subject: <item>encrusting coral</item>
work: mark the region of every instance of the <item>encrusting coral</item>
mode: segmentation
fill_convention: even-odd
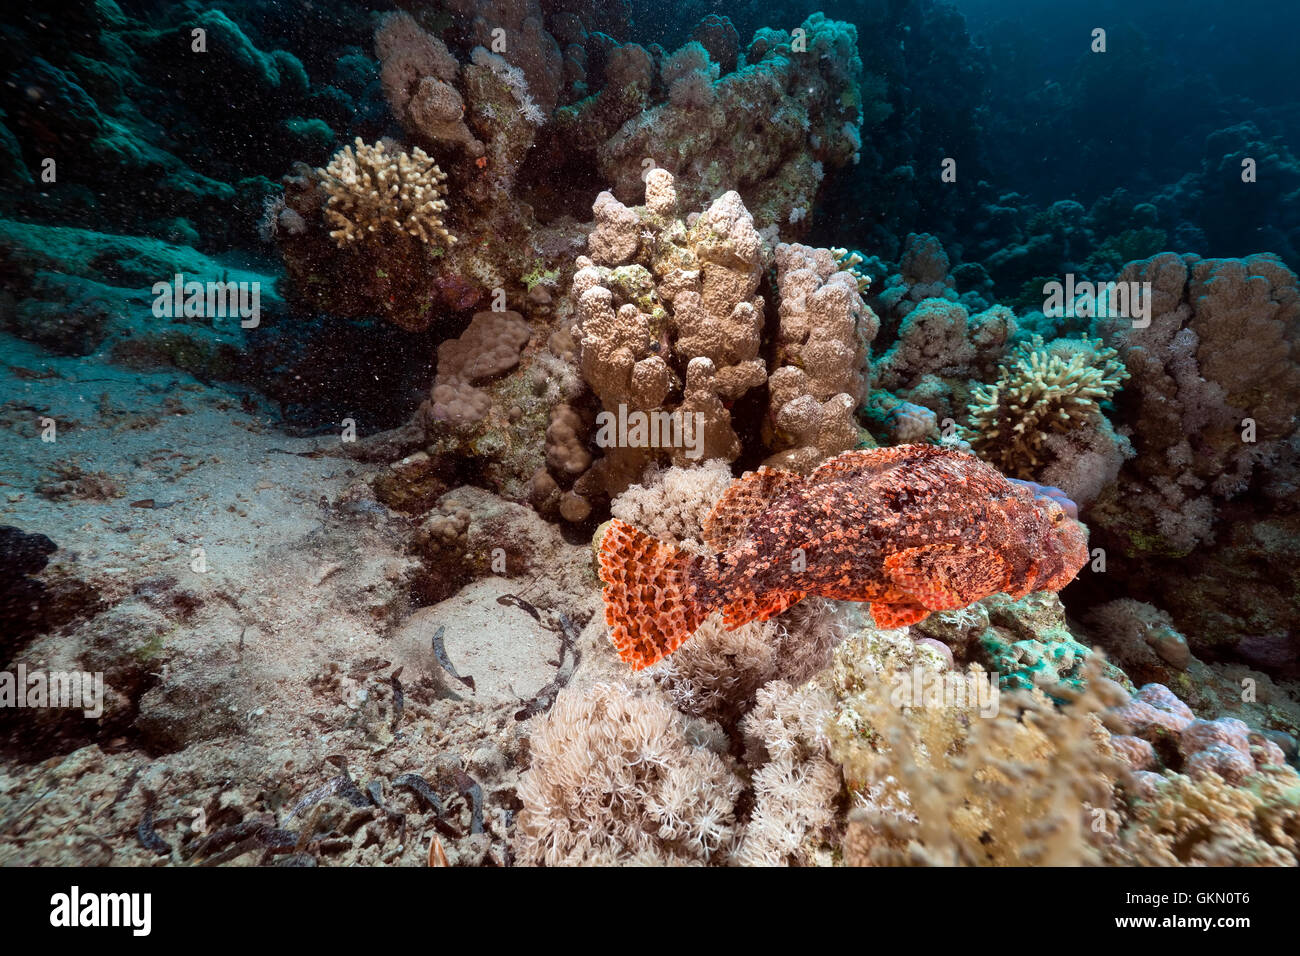
[[[400,150],[388,151],[383,141],[371,146],[357,137],[354,148],[348,145],[335,154],[327,167],[317,171],[328,198],[325,208],[326,219],[336,227],[329,235],[341,246],[394,230],[429,244],[453,245],[456,240],[443,225],[442,213],[448,208],[444,198],[446,176],[425,152],[416,146],[410,153]]]

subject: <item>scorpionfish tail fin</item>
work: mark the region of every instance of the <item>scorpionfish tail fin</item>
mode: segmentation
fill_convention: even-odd
[[[697,600],[692,573],[696,557],[664,543],[623,521],[614,518],[604,533],[599,549],[599,573],[604,585],[606,621],[610,628],[611,639],[622,660],[638,670],[657,662],[674,651],[695,632],[710,610]]]

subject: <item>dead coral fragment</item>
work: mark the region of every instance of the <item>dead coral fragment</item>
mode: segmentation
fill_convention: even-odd
[[[1041,336],[1035,335],[1028,343],[1022,343],[1012,355],[1012,365],[1001,365],[997,382],[975,388],[969,411],[972,424],[959,430],[977,454],[1013,477],[1032,478],[1036,467],[1048,460],[1043,441],[1050,432],[1064,433],[1083,428],[1096,428],[1102,424],[1101,403],[1109,400],[1129,376],[1114,350],[1103,346],[1100,340],[1059,340],[1046,347]]]
[[[354,147],[346,146],[333,157],[327,168],[316,170],[328,197],[325,213],[329,225],[336,226],[329,235],[342,247],[388,228],[410,235],[424,243],[452,245],[457,241],[444,227],[441,214],[448,208],[444,197],[446,176],[427,154],[417,146],[410,154],[400,150],[388,152],[383,141],[370,147],[358,137]]]

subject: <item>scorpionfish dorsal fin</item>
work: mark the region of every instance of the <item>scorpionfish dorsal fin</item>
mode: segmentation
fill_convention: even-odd
[[[807,479],[810,485],[828,481],[860,476],[866,473],[882,472],[897,465],[933,458],[949,457],[952,453],[947,449],[937,446],[913,444],[846,451],[828,459],[811,472]]]

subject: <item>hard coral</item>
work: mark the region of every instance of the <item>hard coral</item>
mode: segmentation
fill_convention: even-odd
[[[734,459],[741,451],[727,404],[766,382],[766,366],[760,355],[764,302],[756,293],[767,262],[767,251],[737,193],[725,193],[689,224],[667,217],[677,206],[673,177],[663,170],[651,170],[646,183],[647,207],[630,209],[603,192],[593,206],[597,224],[589,240],[590,257],[579,257],[572,287],[578,317],[574,331],[584,377],[610,414],[642,413],[670,416],[684,442],[673,447],[615,444],[580,485],[615,494],[637,479],[650,461],[670,457],[685,462],[689,441],[693,457]]]
[[[847,270],[835,251],[782,243],[776,250],[780,324],[777,341],[777,368],[769,379],[769,410],[770,444],[778,453],[768,464],[806,470],[835,453],[857,447],[859,436],[854,414],[866,397],[868,347],[879,329],[879,320],[861,298],[859,277]]]
[[[401,150],[387,151],[383,142],[370,146],[357,137],[355,147],[347,146],[335,154],[328,167],[316,171],[328,196],[324,215],[335,228],[329,235],[341,246],[367,239],[388,228],[407,234],[426,244],[453,244],[457,241],[443,226],[442,213],[448,208],[444,198],[446,176],[425,152],[416,146],[410,153]]]
[[[1116,352],[1097,341],[1056,340],[1046,346],[1037,334],[1010,354],[1010,363],[1000,366],[997,382],[976,387],[969,410],[971,423],[959,430],[977,454],[1010,475],[1021,479],[1037,479],[1062,488],[1079,504],[1087,504],[1117,475],[1128,445],[1114,433],[1099,406],[1111,398],[1129,374],[1116,359]]]
[[[837,167],[858,160],[862,115],[858,85],[862,69],[855,26],[814,13],[802,25],[806,47],[797,51],[790,33],[762,30],[748,50],[745,67],[713,78],[719,70],[700,43],[691,43],[666,60],[662,80],[670,95],[668,101],[637,112],[618,113],[624,120],[598,148],[599,169],[614,185],[613,193],[626,203],[640,195],[643,159],[649,157],[679,178],[685,207],[701,206],[727,187],[738,190],[762,227],[791,221],[791,211],[811,209],[820,186],[819,165]]]
[[[477,312],[466,331],[458,338],[445,341],[438,347],[438,372],[432,392],[431,418],[461,426],[472,425],[484,417],[491,406],[490,395],[473,386],[479,382],[510,370],[518,364],[520,353],[529,340],[531,332],[519,312]]]
[[[1118,282],[1151,283],[1149,324],[1097,319],[1094,327],[1115,347],[1133,378],[1120,401],[1120,411],[1144,452],[1122,470],[1114,503],[1094,518],[1132,554],[1184,555],[1212,537],[1217,514],[1223,504],[1243,494],[1265,462],[1283,454],[1300,409],[1300,296],[1296,276],[1271,254],[1237,259],[1206,259],[1167,253],[1124,267]],[[1242,440],[1246,420],[1253,422],[1253,440]]]

